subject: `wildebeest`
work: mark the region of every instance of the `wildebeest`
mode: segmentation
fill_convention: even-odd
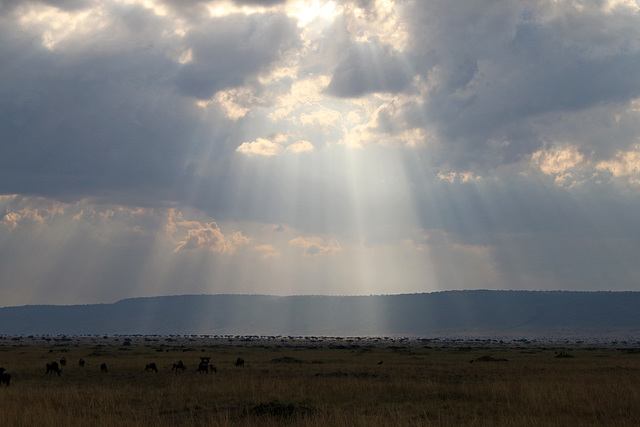
[[[80,358],[78,363],[80,367],[84,367],[85,366],[85,362],[84,359]]]
[[[6,384],[8,387],[10,384],[11,376],[9,372],[5,368],[1,367],[0,368],[0,384]]]
[[[158,370],[155,362],[151,362],[153,363],[146,364],[145,368],[145,372],[152,371],[156,372],[157,374]]]
[[[102,363],[100,366],[100,368],[101,372],[108,373],[108,371],[106,363]]]
[[[197,369],[197,371],[203,373],[201,372],[208,373],[211,369],[211,371],[216,372],[216,370],[215,366],[211,365],[209,365],[210,357],[206,356],[202,356],[200,357],[201,361]]]
[[[66,364],[66,358],[64,357],[63,356],[60,360],[60,365],[64,367]]]
[[[238,357],[234,365],[237,367],[244,367],[244,363],[245,363],[244,359]]]
[[[54,372],[58,374],[58,376],[60,375],[61,371],[57,362],[55,361],[50,362],[46,363],[46,370],[45,374],[53,373]]]
[[[186,368],[182,360],[180,360],[174,363],[173,363],[171,371],[180,371],[184,372]]]

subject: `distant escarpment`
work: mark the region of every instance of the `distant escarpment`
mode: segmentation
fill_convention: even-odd
[[[467,337],[582,337],[621,337],[634,339],[640,337],[640,292],[502,291],[474,290],[411,294],[368,296],[278,296],[256,295],[185,295],[126,299],[110,304],[60,306],[40,305],[0,308],[0,334],[9,335],[81,335],[104,334],[184,335],[191,334],[224,335],[269,335]]]

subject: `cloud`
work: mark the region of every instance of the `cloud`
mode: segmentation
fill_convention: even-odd
[[[192,51],[192,60],[180,67],[176,79],[176,85],[183,94],[200,99],[208,99],[217,92],[231,87],[242,86],[250,78],[265,72],[299,42],[295,21],[280,14],[256,15],[247,16],[233,15],[215,19],[207,25],[190,31],[185,37],[184,44]]]
[[[238,147],[236,151],[247,154],[255,154],[265,156],[273,156],[279,154],[283,149],[281,145],[277,142],[273,142],[267,139],[263,138],[259,138],[255,141],[251,142],[244,142]]]
[[[217,224],[213,223],[202,224],[199,228],[193,228],[188,230],[184,240],[175,248],[174,252],[178,252],[197,249],[206,249],[216,253],[233,254],[243,245],[250,240],[239,231],[234,232],[227,236],[223,234]]]
[[[640,184],[640,146],[635,146],[632,150],[624,152],[618,152],[613,159],[606,161],[601,161],[596,165],[596,169],[610,172],[615,178],[628,178],[632,183]]]
[[[288,0],[234,0],[235,3],[241,5],[257,5],[268,6],[285,3]]]
[[[166,228],[167,234],[172,235],[179,232],[182,240],[178,241],[177,245],[173,251],[175,253],[192,250],[203,249],[216,253],[232,255],[236,253],[241,247],[249,243],[250,239],[240,231],[235,231],[226,235],[222,232],[220,228],[215,222],[201,223],[195,220],[187,221],[183,219],[182,213],[174,210],[170,210]]]
[[[327,255],[342,251],[341,247],[337,240],[333,239],[330,240],[325,244],[322,238],[318,237],[300,237],[293,238],[290,242],[290,244],[304,249],[304,255],[306,256]]]
[[[277,258],[281,257],[281,253],[272,245],[268,244],[265,244],[261,245],[257,245],[253,248],[260,252],[260,259],[264,259]]]
[[[309,152],[314,150],[314,146],[309,141],[301,140],[293,143],[287,146],[286,151],[296,153]]]
[[[233,151],[238,146],[224,147],[235,126],[226,119],[237,120],[240,116],[235,111],[225,114],[221,108],[200,109],[193,98],[208,99],[216,92],[243,85],[249,80],[255,89],[261,85],[255,80],[259,74],[266,73],[299,41],[295,21],[282,14],[251,16],[236,15],[222,19],[196,20],[179,25],[172,15],[162,16],[137,4],[121,9],[110,3],[87,2],[85,11],[51,9],[69,31],[56,36],[52,49],[45,48],[48,28],[31,17],[33,25],[20,25],[16,17],[10,16],[0,21],[0,32],[3,42],[0,52],[0,62],[13,65],[2,70],[0,77],[9,84],[0,86],[0,110],[5,111],[0,120],[0,130],[4,136],[0,164],[0,192],[36,194],[60,197],[94,197],[106,193],[133,199],[177,199],[179,191],[192,182],[198,166],[207,156]],[[189,51],[192,59],[183,64],[177,61],[181,53]],[[33,3],[33,10],[38,11],[43,7]]]
[[[313,144],[308,141],[300,140],[287,145],[287,141],[289,138],[285,135],[277,135],[271,138],[274,140],[259,138],[252,142],[243,142],[235,151],[245,154],[251,154],[265,156],[275,156],[285,152],[296,153],[310,152],[314,150]]]
[[[404,59],[396,53],[391,52],[383,47],[372,43],[353,43],[335,69],[330,83],[327,89],[329,94],[340,97],[358,97],[369,93],[382,92],[399,92],[406,88],[411,81],[412,77],[409,70],[403,67]]]
[[[500,164],[517,162],[541,148],[543,142],[554,129],[564,126],[564,118],[569,114],[583,114],[604,104],[625,105],[640,95],[640,84],[634,76],[640,69],[640,48],[634,41],[639,33],[638,16],[622,5],[612,10],[602,9],[603,3],[589,3],[577,8],[572,2],[536,3],[517,1],[508,2],[497,8],[485,2],[476,2],[472,5],[456,1],[417,2],[406,15],[412,37],[408,54],[412,59],[413,66],[427,85],[429,91],[423,101],[422,127],[436,131],[441,142],[436,160],[453,168],[493,168]],[[554,122],[551,127],[544,124]]]
[[[579,152],[576,146],[570,146],[560,147],[556,146],[549,150],[541,150],[532,154],[531,159],[533,164],[538,167],[544,174],[553,176],[555,180],[556,184],[562,185],[566,183],[574,184],[576,177],[582,175],[582,170],[585,165],[585,156]]]

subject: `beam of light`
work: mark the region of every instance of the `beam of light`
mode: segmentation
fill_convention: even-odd
[[[298,27],[305,27],[317,19],[320,19],[324,21],[331,21],[334,17],[340,13],[340,10],[333,1],[324,2],[317,0],[308,0],[304,1],[299,1],[290,5],[287,11],[288,15],[294,17],[298,20]]]
[[[616,9],[621,10],[619,9],[625,8],[629,9],[627,13],[638,13],[640,10],[640,5],[637,0],[608,0],[603,2],[601,7],[605,11],[609,13],[613,13]]]
[[[40,35],[43,46],[50,50],[54,50],[58,43],[72,36],[76,36],[86,34],[104,28],[105,24],[102,19],[100,9],[91,9],[72,12],[63,11],[55,7],[41,4],[28,4],[22,7],[20,15],[20,24],[27,30]]]
[[[211,17],[219,18],[235,14],[253,15],[254,14],[263,14],[272,9],[258,6],[253,7],[247,6],[237,6],[234,2],[228,1],[224,1],[220,2],[216,2],[205,5],[208,9]]]
[[[116,2],[121,3],[127,5],[140,5],[149,10],[153,11],[154,14],[158,16],[167,16],[168,12],[167,8],[158,1],[152,0],[116,0]]]

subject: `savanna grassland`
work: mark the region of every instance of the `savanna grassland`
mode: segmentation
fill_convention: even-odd
[[[594,425],[637,426],[640,422],[640,351],[631,346],[558,344],[366,339],[272,338],[137,337],[0,338],[0,365],[11,371],[11,385],[0,387],[1,425],[14,426],[197,426],[212,425],[381,426],[396,425],[489,426]],[[203,374],[196,371],[201,356],[209,356],[218,373]],[[67,359],[61,375],[45,374],[45,363]],[[171,372],[172,364],[181,359],[187,367],[184,372]],[[145,372],[145,364],[155,362],[160,372]],[[233,366],[239,356],[245,360],[245,368]],[[108,373],[100,372],[101,363],[107,364]],[[87,362],[83,368],[77,363],[82,357]]]

